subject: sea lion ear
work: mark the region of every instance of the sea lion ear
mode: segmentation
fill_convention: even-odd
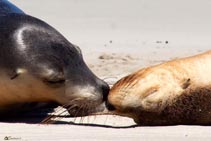
[[[182,87],[183,89],[187,89],[191,83],[189,82],[191,81],[189,77],[188,79],[187,79],[182,83]]]

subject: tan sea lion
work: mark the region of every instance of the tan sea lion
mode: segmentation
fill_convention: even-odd
[[[43,21],[28,15],[14,5],[6,0],[0,0],[0,116],[16,112],[20,112],[22,106],[21,105],[26,103],[43,102],[54,102],[65,107],[71,115],[75,116],[80,115],[85,115],[99,110],[99,106],[107,99],[109,88],[108,84],[94,75],[84,62],[81,51],[77,46],[72,44],[55,29]]]
[[[209,51],[195,56],[174,60],[157,65],[142,69],[119,80],[111,89],[108,98],[108,108],[113,109],[113,112],[120,115],[131,117],[140,125],[163,125],[186,124],[199,124],[203,125],[211,123],[211,51]]]

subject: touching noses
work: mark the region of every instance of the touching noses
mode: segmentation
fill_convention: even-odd
[[[105,101],[106,106],[108,110],[112,111],[115,110],[114,106],[109,103],[108,100],[108,96],[110,88],[108,84],[106,82],[102,81],[102,89],[103,97],[103,101]]]
[[[106,104],[106,108],[110,111],[114,111],[115,109],[115,107],[110,103],[109,102],[107,99]]]
[[[108,84],[106,82],[102,81],[102,85],[101,86],[103,97],[103,101],[107,101],[108,95],[110,88]]]

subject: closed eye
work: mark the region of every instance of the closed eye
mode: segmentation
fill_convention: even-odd
[[[47,80],[46,82],[50,83],[51,84],[64,83],[65,81],[65,79],[60,79],[62,80]]]
[[[45,78],[44,83],[51,87],[55,87],[55,88],[63,86],[65,83],[65,79],[56,79],[46,80]]]
[[[157,89],[153,89],[147,94],[150,95],[158,91]]]
[[[158,88],[156,87],[152,87],[154,88],[151,88],[145,91],[142,96],[144,98],[149,96],[157,92],[158,90]]]

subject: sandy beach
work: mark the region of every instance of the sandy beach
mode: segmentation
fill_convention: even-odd
[[[147,66],[158,64],[169,60],[201,53],[211,49],[211,29],[210,6],[210,2],[206,0],[196,1],[187,0],[185,1],[179,0],[172,2],[165,0],[160,0],[156,1],[150,0],[114,0],[101,0],[103,1],[91,0],[87,1],[83,0],[62,0],[58,1],[46,0],[10,0],[28,14],[44,20],[58,30],[72,43],[77,45],[81,48],[84,59],[93,72],[112,86],[117,80],[126,75]],[[41,141],[49,140],[64,141],[77,141],[82,140],[99,141],[137,141],[142,140],[146,141],[159,140],[210,140],[211,136],[211,128],[208,126],[188,126],[180,125],[176,126],[148,127],[137,127],[132,119],[112,115],[94,116],[79,118],[65,118],[57,119],[57,124],[46,125],[36,124],[43,119],[38,114],[27,119],[13,119],[6,122],[0,121],[0,140]]]

